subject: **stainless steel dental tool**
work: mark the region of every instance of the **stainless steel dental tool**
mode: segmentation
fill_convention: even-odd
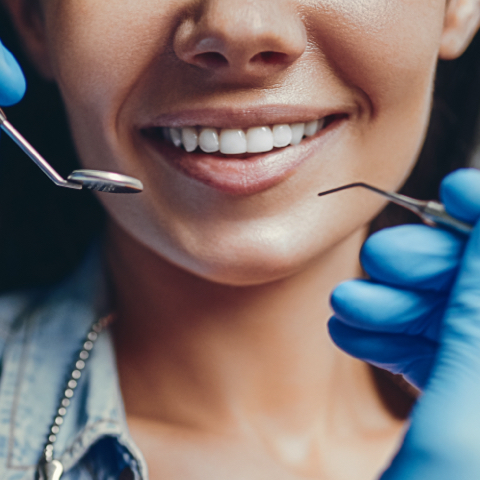
[[[93,170],[76,170],[70,174],[66,180],[56,172],[53,168],[27,141],[8,121],[4,112],[0,108],[0,126],[5,132],[34,162],[57,186],[79,190],[86,189],[112,193],[140,193],[143,189],[143,185],[139,180],[125,175],[109,172]]]
[[[357,182],[319,193],[318,196],[322,196],[348,189],[356,187],[363,187],[383,196],[392,202],[409,210],[419,216],[425,224],[436,227],[443,227],[465,235],[471,234],[472,229],[472,225],[454,218],[447,213],[443,204],[433,200],[429,201],[419,200],[400,194],[393,192],[388,192],[362,182]]]

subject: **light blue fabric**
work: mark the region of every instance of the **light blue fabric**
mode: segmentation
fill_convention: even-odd
[[[36,468],[67,379],[86,334],[95,320],[105,313],[103,283],[98,252],[93,252],[80,270],[70,279],[55,288],[8,295],[0,299],[0,480],[33,480],[36,475]],[[118,381],[114,354],[109,334],[107,330],[101,334],[83,373],[55,446],[55,456],[64,464],[66,471],[61,480],[116,480],[125,468],[130,468],[137,478],[147,479],[146,465],[128,433]],[[20,101],[25,92],[26,84],[22,71],[12,54],[0,43],[0,105],[7,106]]]
[[[55,288],[8,295],[0,299],[0,350],[1,366],[0,389],[0,480],[31,480],[35,478],[35,470],[38,462],[66,382],[86,334],[95,320],[106,312],[103,282],[98,252],[91,253],[85,263],[75,275]],[[147,473],[145,461],[129,436],[118,382],[115,358],[110,335],[107,329],[100,336],[84,371],[55,445],[55,456],[64,464],[66,471],[62,480],[116,480],[124,468],[131,468],[136,478],[147,479]]]

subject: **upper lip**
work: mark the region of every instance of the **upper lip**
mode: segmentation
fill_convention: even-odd
[[[255,126],[300,123],[307,122],[336,114],[352,115],[357,107],[355,105],[317,108],[301,106],[271,105],[273,106],[260,106],[240,108],[212,108],[190,109],[160,114],[151,119],[141,123],[140,129],[155,128],[160,127],[181,128],[195,126],[206,126],[214,128],[247,128]]]

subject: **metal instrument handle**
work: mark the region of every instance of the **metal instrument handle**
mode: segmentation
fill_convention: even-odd
[[[473,229],[472,225],[457,219],[453,217],[446,212],[445,207],[442,203],[435,201],[429,201],[423,210],[421,217],[428,224],[435,226],[441,226],[462,234],[469,235]]]
[[[25,154],[31,158],[34,162],[48,177],[52,181],[58,186],[60,186],[80,190],[82,189],[82,185],[78,183],[70,182],[64,179],[55,170],[29,143],[8,121],[4,112],[0,108],[0,128],[4,130],[7,135],[20,147]]]

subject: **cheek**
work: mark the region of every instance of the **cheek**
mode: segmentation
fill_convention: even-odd
[[[309,25],[310,36],[315,42],[310,55],[320,51],[324,62],[318,74],[328,69],[345,87],[355,92],[364,100],[366,121],[358,122],[351,149],[354,153],[344,162],[350,176],[346,183],[364,179],[390,189],[398,188],[408,175],[422,145],[430,114],[432,93],[445,12],[445,0],[323,0],[310,3],[314,14],[309,16]]]
[[[47,5],[46,16],[49,47],[52,54],[56,80],[67,103],[75,104],[76,114],[80,112],[103,114],[114,113],[152,61],[165,47],[171,27],[182,4],[182,0],[163,0],[159,9],[158,0],[130,0],[114,1],[82,0],[53,0]]]
[[[443,24],[445,4],[443,0],[326,0],[315,3],[315,14],[310,17],[309,25],[311,34],[332,70],[343,79],[345,83],[354,87],[367,98],[374,113],[378,110],[392,107],[405,108],[405,99],[411,98],[416,91],[421,95],[429,88],[435,69]]]

